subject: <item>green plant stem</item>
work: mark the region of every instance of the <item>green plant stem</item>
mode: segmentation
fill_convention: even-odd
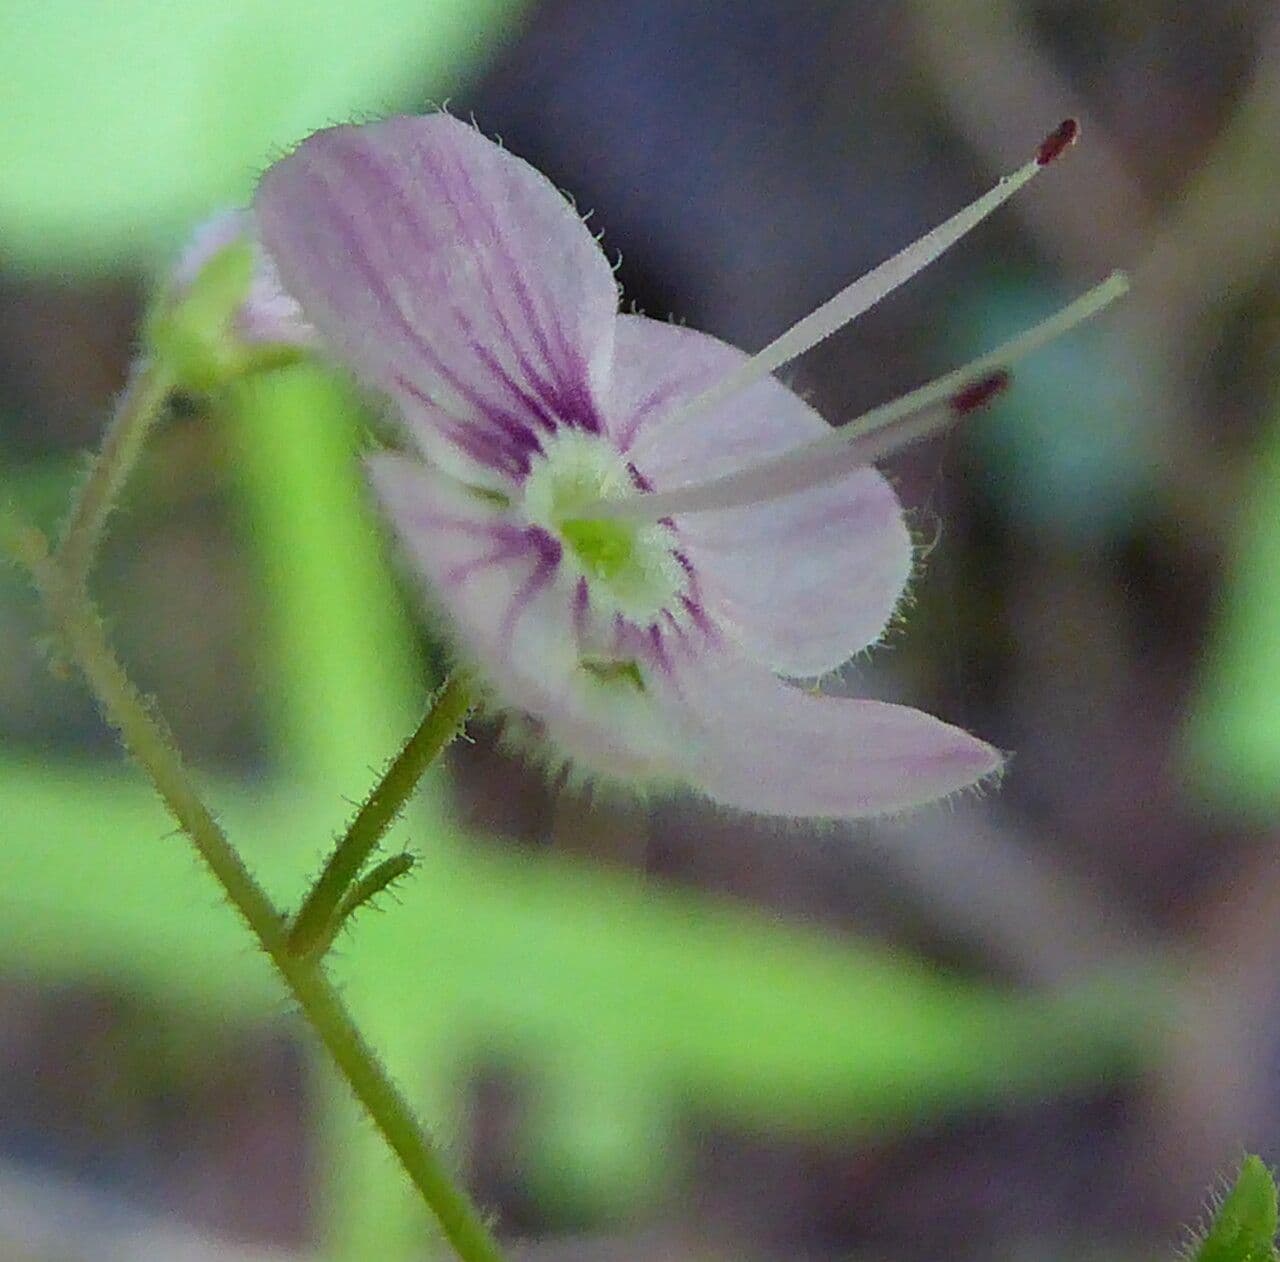
[[[195,790],[164,721],[141,697],[111,650],[98,616],[83,592],[50,557],[44,535],[19,521],[11,511],[0,510],[0,541],[31,572],[46,610],[112,724],[273,964],[350,1087],[396,1155],[458,1255],[467,1262],[502,1262],[502,1256],[478,1209],[448,1173],[443,1160],[414,1117],[411,1108],[361,1036],[329,980],[315,960],[297,958],[288,950],[285,920],[249,870]]]
[[[160,414],[174,385],[171,374],[154,359],[140,359],[135,365],[125,389],[120,396],[100,448],[74,500],[58,550],[60,568],[74,588],[86,583],[108,518],[120,492],[136,464],[151,427]]]
[[[297,955],[311,954],[321,942],[332,941],[331,922],[370,855],[396,819],[429,766],[459,732],[474,703],[473,691],[469,678],[463,673],[454,673],[432,699],[424,717],[359,810],[344,836],[340,839],[299,910],[289,935],[289,948]]]
[[[355,882],[340,904],[322,935],[309,952],[312,958],[319,959],[327,953],[343,928],[354,914],[371,905],[376,898],[387,891],[410,873],[415,865],[415,859],[411,854],[403,853],[391,857],[376,866]]]

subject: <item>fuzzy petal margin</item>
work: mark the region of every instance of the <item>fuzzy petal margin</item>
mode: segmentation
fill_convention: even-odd
[[[821,696],[785,683],[754,666],[723,656],[702,663],[681,680],[681,696],[672,706],[690,714],[702,737],[691,747],[687,778],[714,801],[753,812],[807,818],[860,818],[900,812],[944,797],[998,773],[1003,761],[998,751],[962,730],[913,708],[868,700]]]
[[[779,673],[800,677],[823,675],[880,638],[906,587],[913,561],[912,542],[894,491],[877,471],[866,467],[826,485],[756,506],[679,516],[675,522],[709,598],[746,652]],[[741,364],[743,353],[707,335],[643,317],[620,316],[618,326],[609,421],[614,436],[656,490],[722,475],[793,448],[831,432],[816,412],[774,378],[761,381],[708,412],[662,428],[654,423]]]
[[[459,120],[440,113],[319,131],[265,173],[254,202],[258,231],[286,287],[329,346],[366,384],[418,404],[414,415],[431,417],[430,405],[480,437],[463,455],[518,479],[543,436],[564,423],[593,431],[601,424],[595,402],[607,384],[618,292],[608,261],[570,203],[541,173]],[[458,430],[439,434],[420,420],[413,430],[424,447],[445,466]]]

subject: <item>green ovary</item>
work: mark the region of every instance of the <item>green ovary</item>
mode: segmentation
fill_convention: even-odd
[[[634,493],[633,476],[623,456],[599,436],[566,430],[547,442],[541,459],[535,463],[524,485],[522,506],[527,518],[559,538],[565,548],[565,560],[586,579],[590,587],[592,612],[601,616],[616,613],[645,626],[673,603],[686,578],[674,555],[675,538],[665,524],[582,517],[579,513],[598,499]]]
[[[611,581],[622,577],[637,565],[637,528],[630,523],[607,520],[570,520],[560,523],[560,532],[586,573],[595,578]]]

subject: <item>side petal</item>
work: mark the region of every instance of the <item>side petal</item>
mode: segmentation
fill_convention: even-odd
[[[372,387],[434,407],[485,432],[488,443],[517,465],[562,423],[593,430],[599,426],[596,401],[608,378],[618,292],[607,260],[569,202],[534,168],[447,114],[332,128],[315,134],[266,172],[254,201],[259,233],[286,287],[332,350]]]
[[[814,818],[857,818],[893,813],[922,805],[973,785],[999,771],[1003,760],[997,750],[959,729],[916,709],[868,700],[818,696],[778,680],[759,669],[722,656],[683,678],[677,709],[696,714],[701,738],[692,745],[688,779],[711,799],[740,809],[774,815]]]
[[[407,457],[383,454],[369,458],[368,469],[375,491],[411,562],[427,584],[428,597],[450,620],[461,648],[495,690],[502,705],[520,712],[551,746],[588,771],[606,778],[641,779],[672,778],[681,762],[679,741],[671,713],[625,682],[609,683],[582,667],[581,648],[591,634],[576,583],[559,564],[559,545],[536,527],[531,528],[450,477]]]
[[[808,678],[830,671],[879,638],[905,590],[914,558],[910,536],[893,489],[876,470],[864,467],[830,483],[761,505],[677,516],[676,524],[708,597],[746,652],[778,673]],[[614,436],[656,490],[728,473],[804,444],[831,431],[815,411],[773,377],[756,383],[685,424],[658,428],[653,423],[736,368],[747,356],[710,336],[642,317],[620,316],[608,421]]]

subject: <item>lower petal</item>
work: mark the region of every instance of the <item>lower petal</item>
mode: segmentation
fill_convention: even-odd
[[[369,461],[375,487],[411,558],[453,623],[462,649],[494,687],[503,705],[527,715],[536,734],[590,774],[623,781],[684,781],[724,805],[773,815],[846,818],[896,812],[950,794],[999,770],[1000,754],[966,733],[918,711],[877,702],[820,697],[777,680],[769,671],[690,633],[672,636],[656,660],[646,660],[642,628],[634,645],[591,624],[576,581],[565,574],[555,542],[450,476],[406,457],[383,455]],[[640,672],[590,670],[583,661],[596,647],[637,657]]]
[[[456,480],[412,459],[393,455],[377,455],[368,460],[369,473],[382,506],[394,526],[408,556],[429,585],[429,596],[458,624],[462,645],[485,659],[484,665],[507,674],[507,666],[527,662],[554,687],[563,686],[575,666],[577,654],[560,609],[568,603],[557,589],[557,555],[505,510]],[[517,691],[524,672],[510,671],[514,678],[498,680]],[[515,703],[525,705],[526,698],[517,695]]]
[[[997,773],[1003,761],[998,751],[960,729],[912,708],[868,700],[825,697],[784,683],[758,668],[722,657],[683,677],[678,707],[695,716],[701,737],[692,748],[687,778],[711,799],[740,809],[774,815],[815,818],[857,818],[900,812],[947,796]]]

